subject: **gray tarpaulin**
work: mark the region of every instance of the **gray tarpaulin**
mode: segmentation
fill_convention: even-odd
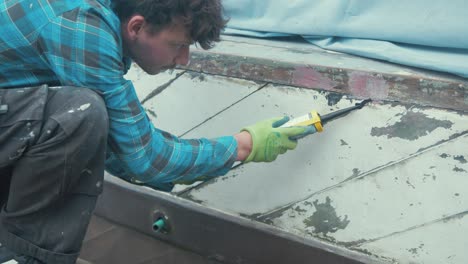
[[[409,1],[399,0],[387,0],[383,1],[367,0],[258,0],[224,0],[223,4],[227,15],[230,19],[225,34],[236,34],[259,37],[270,37],[300,35],[313,44],[325,49],[374,58],[411,66],[456,74],[468,79],[468,0],[453,0],[449,1],[439,0],[430,1],[418,0]]]

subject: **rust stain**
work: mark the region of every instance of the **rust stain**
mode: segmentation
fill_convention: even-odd
[[[381,74],[375,74],[360,72],[351,72],[348,84],[350,90],[352,94],[362,97],[370,98],[375,99],[386,99],[388,96],[390,86]]]
[[[245,57],[229,54],[195,51],[192,55],[192,63],[187,67],[179,67],[183,69],[189,69],[208,73],[248,79],[258,81],[266,81],[284,85],[293,85],[306,88],[330,90],[353,94],[359,97],[370,97],[376,99],[391,99],[409,103],[428,104],[435,106],[466,111],[468,104],[468,96],[467,83],[456,79],[452,80],[442,80],[414,75],[406,76],[372,72],[365,72],[356,70],[290,62],[275,61],[271,58],[265,59],[250,57]]]
[[[261,81],[275,81],[282,80],[282,83],[288,84],[291,77],[290,69],[286,68],[278,67],[272,68],[267,65],[246,63],[239,63],[237,66],[227,70],[226,74],[229,76],[234,76],[239,75],[244,78]]]
[[[292,84],[295,85],[309,87],[314,87],[329,90],[333,89],[337,84],[337,83],[330,79],[320,72],[313,68],[309,67],[296,67],[292,74]]]

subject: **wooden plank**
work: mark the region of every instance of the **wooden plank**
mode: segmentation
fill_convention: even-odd
[[[407,103],[413,103],[460,110],[468,110],[468,80],[457,76],[412,68],[334,52],[327,52],[318,49],[309,44],[284,42],[272,41],[242,41],[246,39],[231,37],[220,43],[211,51],[194,48],[191,57],[191,64],[185,69],[252,80],[269,82],[300,87],[327,90],[348,94],[363,98],[371,97],[375,99],[395,100]]]

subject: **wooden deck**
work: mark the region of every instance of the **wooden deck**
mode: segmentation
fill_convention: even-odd
[[[154,76],[147,75],[134,66],[127,77],[134,81],[138,93],[154,125],[184,138],[211,137],[234,134],[242,127],[270,117],[286,115],[294,117],[315,109],[322,114],[353,105],[365,98],[375,99],[370,105],[326,125],[324,132],[301,139],[297,149],[281,156],[272,164],[252,163],[238,166],[225,176],[210,181],[189,186],[177,186],[171,195],[219,212],[235,219],[243,219],[280,232],[306,244],[316,241],[350,253],[369,257],[358,261],[366,263],[468,263],[468,238],[468,203],[466,188],[468,184],[468,81],[464,79],[341,54],[325,52],[301,43],[263,41],[229,37],[213,51],[194,51],[190,67]],[[192,247],[187,243],[187,247],[204,255],[225,263],[257,263],[239,248],[237,260],[222,254],[219,248],[210,253],[207,246]],[[155,238],[171,241],[171,234],[155,234]],[[110,212],[98,207],[97,214],[108,218]],[[144,187],[136,187],[148,192],[157,192]],[[176,242],[180,247],[184,240],[179,237]]]

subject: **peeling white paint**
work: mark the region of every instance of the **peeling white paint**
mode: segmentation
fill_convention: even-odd
[[[347,116],[326,124],[324,132],[300,140],[297,149],[281,156],[273,163],[250,163],[233,170],[226,175],[188,193],[188,197],[209,207],[235,214],[260,214],[290,204],[295,204],[289,210],[285,210],[269,223],[288,232],[308,237],[314,232],[314,228],[306,225],[303,220],[311,217],[316,210],[313,203],[316,199],[322,204],[329,195],[333,207],[341,220],[347,215],[350,222],[345,228],[327,234],[335,240],[345,242],[382,238],[372,243],[365,243],[359,246],[372,254],[399,258],[402,262],[430,260],[433,255],[437,257],[430,263],[445,263],[442,257],[455,259],[451,263],[463,263],[468,257],[463,251],[466,246],[466,222],[459,221],[460,226],[454,226],[450,229],[456,237],[457,245],[452,250],[448,242],[441,247],[438,238],[443,236],[445,223],[441,223],[440,236],[421,229],[425,228],[436,229],[433,225],[419,228],[418,224],[456,213],[467,208],[464,187],[468,181],[466,176],[468,172],[466,144],[468,139],[466,135],[443,144],[434,146],[468,130],[467,116],[446,110],[424,107],[375,102]],[[267,118],[284,115],[293,116],[302,115],[311,110],[316,110],[322,114],[353,105],[359,101],[345,96],[332,103],[326,92],[278,86],[268,86],[255,93],[250,93],[261,84],[252,85],[246,80],[207,75],[204,82],[193,81],[189,73],[185,73],[166,90],[145,103],[145,108],[153,110],[157,104],[160,117],[156,126],[177,134],[204,123],[183,137],[189,138],[212,137],[236,133],[241,128]],[[409,113],[421,113],[431,119],[448,120],[454,124],[449,128],[440,127],[412,141],[398,137],[371,137],[372,127],[390,127],[402,121],[402,117]],[[136,84],[142,96],[154,90],[155,77],[143,74],[135,74]],[[397,67],[387,66],[384,70],[399,75],[407,75],[412,73]],[[426,237],[423,249],[419,240],[423,233]],[[161,73],[158,77],[170,79],[171,75]],[[409,237],[400,246],[400,236]],[[425,248],[430,254],[418,257],[416,253],[426,253]],[[393,232],[403,232],[397,235],[385,237]],[[350,65],[344,56],[344,65]],[[237,101],[248,94],[249,96],[238,102]],[[450,241],[451,237],[446,237],[445,241]],[[324,218],[323,223],[331,222]],[[363,68],[371,67],[363,64]]]
[[[34,131],[31,131],[27,136],[19,138],[20,141],[26,141],[30,139],[32,139],[36,136],[35,135]]]
[[[86,103],[88,104],[84,104],[80,106],[77,110],[84,111],[88,109],[91,105],[90,103]]]
[[[204,205],[235,214],[257,215],[299,201],[295,206],[270,221],[277,227],[303,237],[314,233],[314,229],[303,222],[314,213],[313,201],[324,202],[329,195],[338,217],[343,220],[347,214],[350,224],[344,229],[327,235],[337,241],[350,242],[381,237],[413,227],[421,223],[466,210],[467,204],[463,197],[463,188],[467,182],[467,163],[462,163],[468,155],[465,136],[436,147],[431,147],[468,130],[467,116],[456,112],[419,106],[407,107],[400,105],[374,102],[359,110],[325,125],[324,132],[301,139],[296,149],[281,156],[273,163],[250,163],[229,172],[226,176],[215,179],[212,183],[189,191],[188,196]],[[203,136],[210,137],[231,133],[240,127],[268,118],[283,115],[301,115],[313,109],[323,114],[352,105],[357,101],[344,97],[331,105],[327,93],[279,86],[267,87],[248,97],[189,133],[185,137],[192,138]],[[420,114],[436,121],[448,121],[452,122],[451,128],[440,127],[412,141],[399,137],[371,136],[372,128],[395,126],[407,113]],[[373,255],[388,255],[380,253],[400,250],[384,243],[383,247],[369,250]],[[419,245],[413,240],[409,245]],[[347,180],[347,184],[339,184]],[[407,126],[412,127],[411,121]]]

